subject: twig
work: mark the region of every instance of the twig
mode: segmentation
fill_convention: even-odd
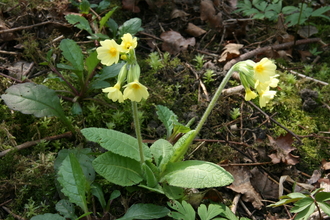
[[[228,71],[235,63],[248,59],[256,55],[264,52],[268,50],[279,50],[291,47],[294,45],[306,44],[309,43],[318,42],[322,39],[318,38],[310,38],[312,39],[307,39],[299,40],[295,42],[289,42],[277,45],[269,46],[261,48],[258,48],[254,50],[244,54],[237,58],[230,61],[231,62],[226,63],[224,67],[224,71]]]
[[[18,215],[17,215],[11,211],[11,210],[4,206],[2,206],[3,209],[10,214],[16,219],[21,220],[28,220],[24,218]]]
[[[210,101],[208,93],[206,88],[204,84],[194,69],[187,63],[185,63],[185,64],[190,71],[192,71],[196,78],[200,83],[200,85],[206,97],[206,100],[209,101]]]
[[[282,128],[296,138],[299,142],[299,144],[303,144],[302,143],[301,139],[297,135],[287,128],[278,122],[267,114],[252,102],[251,101],[247,101],[247,103],[248,103],[256,109],[261,113],[268,119],[269,119],[276,124]],[[245,98],[240,97],[243,99]]]
[[[254,220],[255,220],[257,219],[253,216],[252,215],[252,214],[242,201],[243,200],[239,200],[240,204],[240,206],[241,204],[243,208],[248,215],[248,216]]]
[[[325,86],[329,85],[329,84],[323,81],[319,80],[313,78],[297,72],[292,70],[288,70],[289,72],[297,76],[305,79],[310,80]],[[283,69],[285,69],[284,67]]]
[[[57,24],[63,26],[68,26],[66,25],[61,23],[50,21],[45,21],[47,22],[43,22],[36,24],[28,26],[22,27],[13,28],[4,30],[0,30],[0,34],[5,33],[13,32],[21,30],[29,29],[35,27],[44,25],[49,24]]]
[[[14,52],[10,51],[0,50],[0,53],[5,54],[15,55],[19,55],[21,53],[17,52]]]
[[[64,138],[71,138],[72,136],[72,132],[67,132],[59,135],[47,137],[39,140],[33,141],[29,141],[24,143],[20,145],[18,145],[12,149],[8,149],[1,152],[0,153],[0,158],[4,156],[10,152],[10,151],[15,150],[19,150],[23,149],[36,145],[42,141],[50,141],[59,139]]]
[[[231,210],[235,215],[236,213],[237,208],[241,195],[243,194],[237,193],[234,198],[232,202]]]

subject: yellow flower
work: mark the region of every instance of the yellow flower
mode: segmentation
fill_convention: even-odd
[[[124,34],[122,38],[121,37],[122,41],[122,42],[120,46],[121,46],[123,52],[128,53],[130,49],[132,49],[136,48],[137,44],[137,39],[135,36],[134,39],[130,33],[126,33],[128,34]]]
[[[124,96],[123,94],[124,99],[129,99],[132,101],[140,102],[142,98],[145,99],[147,99],[149,95],[149,94],[146,87],[143,85],[137,80],[134,81],[130,83],[125,86],[126,87],[124,91]]]
[[[116,102],[118,99],[118,102],[122,103],[124,100],[122,92],[120,90],[121,87],[119,83],[116,83],[113,87],[109,87],[101,90],[104,91],[102,92],[108,93],[108,98],[112,100],[114,102]]]
[[[118,63],[119,57],[119,55],[121,51],[121,47],[113,40],[106,40],[100,42],[101,46],[96,49],[97,53],[98,53],[97,57],[101,62],[103,64],[107,66],[109,66],[113,64],[114,63]]]
[[[259,94],[259,106],[261,107],[265,107],[268,102],[272,99],[273,99],[276,93],[276,91],[272,91],[266,90],[268,91],[264,91],[260,93]]]
[[[272,61],[267,58],[263,58],[262,60],[254,65],[254,78],[259,81],[264,83],[270,81],[271,77],[273,77],[276,75],[275,70],[276,70],[276,66]]]
[[[246,101],[250,101],[252,99],[256,98],[258,95],[254,92],[249,89],[246,89],[245,98]]]

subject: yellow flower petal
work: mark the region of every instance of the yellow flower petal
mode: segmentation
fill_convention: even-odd
[[[128,34],[124,34],[122,38],[121,37],[122,41],[122,42],[120,46],[121,46],[123,52],[128,53],[130,49],[135,49],[137,45],[137,38],[135,37],[133,38],[131,34],[127,33]]]
[[[96,49],[97,53],[98,53],[97,57],[101,62],[103,64],[107,66],[109,66],[113,64],[114,63],[118,63],[119,59],[119,55],[121,48],[114,40],[106,40],[100,42],[101,46]]]
[[[276,94],[276,91],[264,91],[266,92],[259,93],[259,103],[260,107],[265,107],[268,102],[272,99],[273,99]]]
[[[249,89],[246,89],[245,98],[246,101],[250,101],[252,99],[256,98],[258,95],[254,92]]]
[[[123,95],[124,99],[129,99],[132,101],[140,102],[142,98],[145,99],[147,99],[149,96],[149,94],[146,87],[140,83],[137,80],[130,83],[125,86],[124,94]]]
[[[116,102],[118,99],[118,102],[122,103],[124,100],[122,92],[120,90],[120,86],[118,83],[113,87],[109,87],[101,90],[103,91],[101,92],[108,93],[108,98],[112,100],[114,102]]]
[[[260,81],[261,82],[266,83],[264,82],[270,81],[271,77],[273,77],[276,75],[275,70],[276,70],[276,66],[272,61],[267,58],[263,58],[262,60],[254,65],[254,75],[255,79]]]

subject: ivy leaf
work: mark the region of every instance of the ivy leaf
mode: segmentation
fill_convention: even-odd
[[[134,204],[129,208],[123,217],[116,219],[119,220],[124,220],[143,219],[157,219],[166,216],[169,212],[169,210],[165,207],[152,204]]]
[[[124,157],[128,157],[137,161],[140,161],[139,148],[137,139],[131,136],[124,133],[113,130],[101,128],[86,128],[81,130],[82,134],[89,140],[100,144],[104,148],[116,154],[120,155]],[[143,149],[145,158],[147,160],[151,159],[150,150],[146,145],[143,145]]]
[[[220,187],[228,185],[234,181],[233,176],[228,172],[221,167],[215,164],[209,162],[193,160],[185,161],[173,163],[170,163],[167,167],[166,173],[161,180],[161,182],[167,181],[171,185],[186,188],[201,188]]]
[[[129,186],[140,183],[143,180],[141,166],[139,162],[133,159],[115,154],[109,151],[96,158],[93,162],[93,166],[96,172],[108,180],[108,181],[121,186]]]
[[[55,116],[60,117],[65,117],[63,110],[60,104],[60,101],[54,90],[50,89],[43,85],[39,85],[32,83],[25,83],[21,84],[17,84],[10,87],[6,90],[6,94],[3,94],[1,97],[10,109],[19,111],[25,114],[32,114],[37,117],[48,117]]]
[[[74,203],[81,207],[86,214],[88,212],[86,196],[85,194],[89,189],[89,185],[83,172],[82,168],[81,168],[78,160],[73,153],[70,153],[62,163],[60,167],[58,172],[58,176],[57,180],[58,180],[62,187],[62,192],[69,198],[70,202]]]

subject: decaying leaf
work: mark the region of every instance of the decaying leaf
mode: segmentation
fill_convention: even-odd
[[[313,35],[317,33],[318,33],[318,29],[314,26],[308,25],[310,26],[304,26],[300,27],[300,28],[297,33],[303,38],[308,38]]]
[[[245,45],[240,44],[228,43],[224,48],[224,50],[220,56],[219,60],[217,61],[222,62],[224,62],[233,59],[237,57],[239,57],[240,53],[239,49],[240,49]]]
[[[194,46],[196,42],[195,39],[196,38],[190,38],[186,39],[179,33],[175,31],[166,31],[168,32],[163,32],[160,37],[160,38],[164,40],[163,44],[162,45],[162,50],[166,51],[173,55],[175,55],[179,53],[181,51],[183,51],[187,49],[189,45],[192,46]]]
[[[234,182],[229,186],[227,187],[229,188],[238,193],[239,193],[243,194],[242,199],[246,202],[251,202],[254,208],[259,209],[261,209],[263,205],[261,196],[259,194],[251,184],[250,180],[251,176],[251,174],[249,170],[246,166],[229,166],[224,168],[234,176]]]
[[[330,168],[330,162],[328,162],[324,159],[322,159],[322,167],[320,167],[324,170],[329,170]]]
[[[200,10],[200,16],[201,20],[205,21],[210,24],[211,27],[217,29],[221,29],[223,25],[222,24],[222,16],[221,12],[217,13],[216,12],[214,5],[214,3],[210,0],[203,0],[201,1]]]
[[[264,173],[260,172],[258,168],[254,167],[251,171],[252,176],[250,180],[253,187],[258,190],[258,192],[262,195],[264,199],[270,199],[277,200],[278,198],[278,185],[269,179]]]
[[[131,11],[135,13],[139,13],[140,12],[140,8],[137,5],[139,1],[140,0],[122,0],[122,9],[125,9]]]
[[[185,32],[195,37],[198,37],[206,33],[206,31],[199,27],[191,23],[188,23],[187,30],[186,28]]]
[[[289,133],[288,132],[285,136],[281,136],[274,140],[271,136],[267,135],[270,142],[275,151],[275,153],[268,155],[272,160],[273,163],[276,164],[281,162],[286,164],[289,165],[294,165],[300,162],[298,161],[299,156],[295,156],[290,153],[291,152],[296,149],[296,148],[292,146],[293,140],[293,136]]]
[[[180,18],[184,18],[188,16],[189,16],[189,14],[182,10],[176,9],[174,9],[171,14],[171,19]]]

